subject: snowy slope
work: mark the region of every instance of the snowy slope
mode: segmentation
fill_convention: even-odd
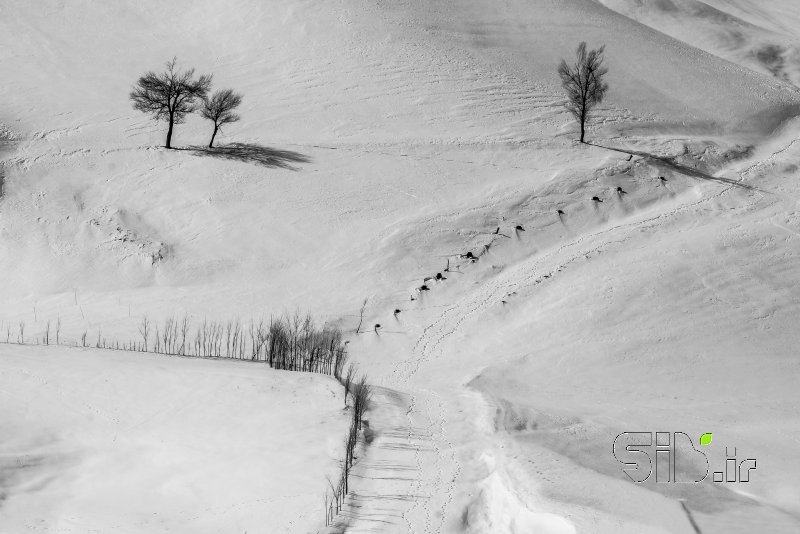
[[[678,128],[718,134],[723,123],[738,124],[736,135],[773,129],[798,98],[794,89],[712,57],[619,16],[594,3],[509,3],[500,13],[482,3],[454,4],[398,3],[389,8],[344,3],[327,5],[249,3],[221,6],[208,1],[183,10],[155,3],[115,8],[81,4],[5,8],[3,35],[24,34],[8,43],[2,68],[15,74],[7,87],[6,122],[20,137],[7,177],[10,186],[3,215],[5,291],[14,295],[92,292],[113,288],[160,287],[144,301],[162,298],[173,305],[188,296],[173,288],[189,281],[225,280],[226,292],[214,301],[221,307],[236,294],[282,305],[300,298],[325,299],[327,280],[359,293],[345,304],[352,308],[366,295],[393,287],[393,280],[377,288],[360,255],[363,245],[410,215],[430,215],[475,205],[477,200],[527,189],[561,171],[572,126],[562,108],[552,71],[560,56],[571,54],[576,34],[608,46],[614,92],[603,115],[608,136],[619,130]],[[285,162],[300,172],[200,158],[181,152],[150,150],[163,140],[163,128],[132,111],[125,96],[135,76],[174,55],[203,72],[214,72],[219,86],[233,86],[245,93],[244,121],[229,128],[230,140],[260,143],[306,156],[310,163]],[[202,144],[209,132],[197,120],[177,129],[178,144]],[[472,40],[468,25],[485,19],[485,43]],[[257,305],[248,297],[239,313],[248,314]],[[104,301],[101,314],[108,315],[111,304]],[[72,38],[59,37],[69,26]],[[262,276],[278,283],[261,284]],[[152,264],[160,255],[170,260]]]
[[[720,0],[601,0],[602,4],[622,14],[675,38],[731,61],[797,85],[800,81],[800,40],[797,34],[797,26],[800,21],[800,6],[790,1],[772,2],[765,8],[763,2]]]
[[[0,532],[272,532],[305,532],[314,530],[324,517],[320,502],[326,474],[334,477],[347,422],[340,386],[328,377],[268,370],[265,366],[246,362],[226,362],[115,352],[56,348],[3,346],[0,350],[0,429],[0,494],[2,498]]]
[[[608,433],[666,424],[674,431],[710,431],[765,461],[747,497],[731,497],[729,490],[686,496],[706,533],[734,507],[753,511],[760,524],[797,526],[797,486],[790,476],[798,431],[794,315],[797,299],[796,116],[800,100],[794,56],[797,11],[792,2],[630,2],[606,0],[327,2],[59,2],[24,3],[0,2],[0,129],[14,139],[2,156],[6,195],[0,202],[0,332],[25,320],[27,336],[39,336],[47,320],[62,319],[64,336],[134,337],[139,317],[189,313],[194,319],[263,316],[299,308],[354,330],[365,298],[367,333],[351,337],[352,352],[378,388],[371,418],[376,438],[359,467],[358,482],[340,526],[383,532],[690,531],[676,496],[625,484],[619,471],[586,460],[609,446]],[[245,94],[241,122],[227,127],[219,141],[260,144],[272,162],[231,161],[160,149],[165,128],[132,111],[126,96],[134,79],[172,57]],[[590,141],[619,151],[575,144],[575,126],[563,108],[555,67],[582,40],[607,47],[611,92],[590,129]],[[176,130],[175,143],[184,149],[207,142],[208,125],[192,118]],[[774,73],[755,53],[770,44],[781,47],[782,67]],[[421,296],[413,291],[449,262],[456,271]],[[457,260],[457,254],[492,244],[477,264]],[[554,443],[563,431],[581,436],[573,450]],[[777,426],[781,437],[769,448],[760,437]],[[284,494],[272,485],[267,509]],[[633,404],[646,392],[656,391],[648,404]],[[39,388],[31,385],[19,398],[34,398]],[[749,380],[752,394],[730,386]]]
[[[569,216],[582,206],[569,206],[564,224],[551,215],[548,222],[495,244],[486,258],[448,281],[420,303],[409,303],[389,332],[364,340],[364,354],[391,353],[395,371],[385,382],[418,384],[412,403],[424,414],[418,423],[442,446],[437,455],[452,459],[432,483],[447,486],[427,509],[465,510],[465,516],[450,516],[443,531],[456,531],[466,523],[475,532],[522,532],[545,520],[553,532],[691,532],[678,498],[685,498],[703,532],[749,532],[768,527],[772,532],[794,532],[798,525],[796,464],[792,459],[798,447],[797,394],[797,240],[799,231],[795,196],[787,186],[796,172],[797,144],[783,138],[789,149],[771,157],[772,150],[727,167],[722,176],[746,178],[762,185],[767,193],[721,184],[707,194],[684,194],[648,208],[635,209],[641,190],[674,189],[685,177],[669,172],[667,185],[660,184],[651,166],[641,165],[630,173],[600,177],[593,191],[606,191],[602,208],[582,207],[607,221],[594,231],[569,234],[552,247],[535,242],[555,227],[568,232]],[[710,461],[724,465],[725,444],[758,461],[759,470],[750,484],[684,486],[632,485],[609,452],[617,433],[659,430],[684,432],[696,438],[711,431],[720,445],[710,450]],[[614,198],[618,183],[631,195]],[[508,213],[521,214],[529,207],[509,207]],[[568,522],[569,528],[551,517],[554,513]],[[520,247],[530,252],[519,260]]]

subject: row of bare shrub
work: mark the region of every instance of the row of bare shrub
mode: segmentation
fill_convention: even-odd
[[[144,316],[138,326],[138,337],[124,341],[106,339],[99,330],[94,344],[89,341],[88,332],[84,330],[75,346],[143,352],[180,356],[239,359],[263,362],[276,369],[327,374],[342,382],[342,373],[347,359],[346,344],[343,340],[341,330],[332,326],[317,327],[310,316],[297,314],[245,323],[238,319],[225,321],[210,321],[206,319],[194,326],[188,316],[166,318],[161,323]],[[42,333],[26,338],[26,323],[22,321],[15,325],[3,323],[6,343],[31,344],[63,344],[60,319],[52,324],[48,320]]]
[[[53,340],[55,345],[61,344],[61,319],[60,318],[53,324],[49,319],[45,324],[45,330],[32,338],[33,344],[42,345],[50,345]],[[0,332],[5,331],[6,334],[4,343],[9,344],[13,343],[20,344],[25,344],[26,339],[25,336],[26,325],[25,321],[20,321],[14,325],[4,322],[0,323]],[[12,329],[16,326],[16,333],[12,337]],[[55,340],[52,339],[54,334]]]
[[[344,388],[345,405],[351,410],[351,420],[344,444],[344,455],[336,482],[328,478],[329,487],[325,494],[325,524],[330,526],[342,507],[349,490],[349,480],[352,468],[356,460],[359,442],[367,443],[368,423],[363,419],[371,398],[371,389],[364,376],[357,377],[357,367],[352,363],[344,370],[348,357],[341,330],[332,326],[317,327],[310,316],[294,315],[244,323],[238,319],[226,321],[210,321],[205,319],[194,327],[188,316],[167,318],[158,323],[144,315],[138,326],[138,337],[127,341],[109,340],[98,331],[94,343],[88,342],[88,331],[83,331],[78,342],[67,343],[61,335],[61,319],[57,320],[51,329],[51,321],[47,322],[44,331],[29,338],[25,338],[26,324],[20,321],[12,334],[12,324],[4,323],[6,343],[49,345],[55,335],[55,344],[66,344],[81,347],[154,353],[177,356],[209,358],[227,358],[263,362],[276,369],[332,375]]]
[[[327,374],[340,379],[347,357],[346,349],[341,330],[330,325],[319,329],[309,315],[296,315],[272,318],[268,322],[251,320],[243,324],[239,319],[226,321],[212,321],[204,320],[192,331],[188,316],[179,319],[171,317],[159,324],[144,317],[139,325],[140,339],[131,341],[124,346],[137,350],[162,354],[199,357],[244,359],[264,362],[276,369]]]
[[[365,443],[369,441],[366,431],[369,424],[363,418],[369,406],[372,391],[364,376],[356,381],[356,368],[354,364],[350,364],[346,374],[339,379],[345,389],[345,402],[350,401],[352,413],[349,429],[344,445],[344,457],[342,461],[338,479],[335,483],[328,477],[329,488],[324,495],[324,502],[326,517],[325,522],[326,526],[331,525],[344,504],[344,500],[349,491],[349,478],[355,461],[360,437],[364,438]]]

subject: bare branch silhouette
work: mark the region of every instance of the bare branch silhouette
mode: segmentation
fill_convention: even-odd
[[[208,148],[213,148],[213,143],[216,135],[223,125],[235,122],[240,120],[240,116],[233,112],[242,102],[242,95],[235,93],[230,89],[224,89],[226,90],[216,91],[211,98],[204,98],[200,112],[203,117],[213,122],[214,127],[211,139]]]
[[[581,130],[580,142],[584,143],[585,133],[585,126],[592,108],[603,100],[609,86],[604,82],[604,78],[608,71],[603,65],[604,46],[587,52],[586,42],[580,42],[576,52],[576,63],[570,67],[563,58],[557,70],[568,98],[566,106],[580,124]]]
[[[212,75],[202,75],[194,80],[194,69],[183,71],[177,69],[177,57],[166,63],[166,71],[160,74],[150,71],[139,78],[129,96],[133,103],[134,109],[151,115],[156,120],[164,120],[168,121],[168,127],[165,148],[171,148],[171,141],[174,124],[182,123],[186,115],[196,110],[196,100],[204,98],[211,87]]]

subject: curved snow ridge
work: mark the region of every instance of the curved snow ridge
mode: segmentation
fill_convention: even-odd
[[[527,503],[533,496],[516,494],[501,470],[493,470],[492,474],[480,483],[480,492],[464,513],[463,520],[464,531],[473,534],[526,534],[530,533],[545,534],[574,534],[578,531],[569,520],[556,514],[535,510]],[[489,464],[493,463],[491,455],[486,454],[485,461]]]
[[[714,201],[738,186],[729,184],[698,199],[692,197],[663,211],[647,210],[613,225],[589,231],[555,247],[548,253],[520,262],[484,283],[447,308],[422,330],[409,356],[396,363],[390,378],[392,383],[415,391],[408,409],[409,420],[420,413],[429,418],[430,423],[423,423],[435,458],[430,460],[430,451],[425,451],[427,460],[417,462],[419,479],[414,486],[414,494],[425,494],[425,500],[414,502],[404,517],[424,518],[425,532],[442,532],[454,487],[459,480],[462,469],[451,440],[446,431],[448,411],[442,406],[437,393],[430,390],[413,390],[414,378],[424,365],[448,356],[443,351],[445,342],[462,328],[467,320],[485,312],[513,294],[551,281],[572,264],[585,260],[630,240],[640,229],[660,225],[666,220]],[[528,509],[503,480],[500,474],[482,483],[481,495],[467,509],[463,518],[465,528],[472,532],[524,532],[531,528],[551,529],[544,532],[571,532],[572,525],[558,516]],[[430,522],[431,496],[435,499],[434,509],[441,510],[441,522]],[[736,209],[747,209],[764,195],[751,195]],[[510,514],[521,517],[517,522],[502,519]],[[753,163],[751,169],[761,164]]]

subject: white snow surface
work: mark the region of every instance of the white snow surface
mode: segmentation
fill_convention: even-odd
[[[346,424],[340,387],[327,378],[279,373],[259,365],[113,352],[0,345],[1,467],[0,502],[0,532],[408,532],[412,533],[693,532],[681,498],[702,532],[797,532],[800,527],[800,328],[800,188],[798,8],[794,0],[511,0],[283,1],[265,0],[0,2],[0,125],[3,189],[0,205],[0,331],[13,341],[22,320],[30,341],[59,318],[63,337],[73,344],[84,331],[126,341],[136,337],[139,318],[188,314],[194,320],[263,317],[299,309],[348,330],[351,355],[376,389],[368,422],[374,438],[356,464],[351,495],[332,529],[323,528],[324,475],[335,471]],[[127,95],[137,77],[173,58],[244,94],[241,122],[226,126],[217,144],[245,143],[262,148],[245,161],[200,156],[192,148],[206,144],[211,129],[197,117],[177,126],[172,152],[161,148],[166,127],[132,110]],[[759,462],[749,484],[634,485],[610,454],[615,435],[627,431],[714,432],[709,460],[724,463],[725,445]],[[575,123],[565,111],[555,68],[583,40],[606,47],[611,91],[592,121],[586,146],[575,143]],[[447,279],[414,291],[438,271]],[[467,251],[483,255],[474,263],[457,257]],[[353,334],[366,299],[362,333]],[[262,444],[276,453],[258,457]]]
[[[321,488],[326,474],[337,475],[330,458],[338,454],[348,418],[341,410],[343,396],[339,385],[329,377],[269,370],[266,366],[242,361],[216,361],[97,350],[6,346],[0,353],[0,430],[0,472],[0,532],[16,532],[292,532],[313,530],[320,521]]]

